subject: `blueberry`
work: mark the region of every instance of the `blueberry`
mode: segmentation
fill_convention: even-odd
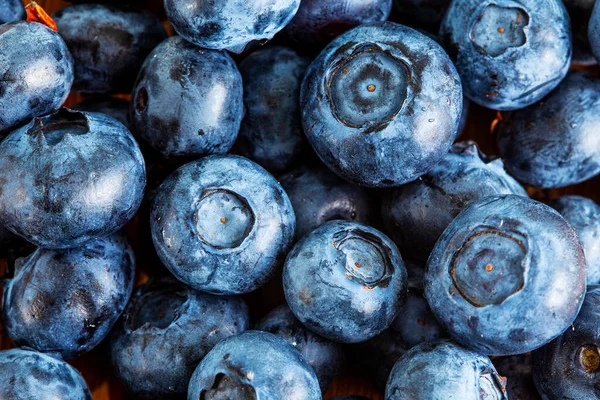
[[[134,271],[134,260],[133,251],[123,234],[116,234],[97,240],[76,249],[62,250],[38,249],[26,258],[17,259],[14,278],[5,282],[2,315],[5,330],[15,343],[34,348],[40,351],[60,353],[65,359],[70,359],[97,346],[109,332],[128,302],[133,287]]]
[[[366,191],[339,178],[325,167],[318,165],[311,167],[305,165],[290,172],[280,177],[279,181],[289,196],[296,216],[296,237],[299,239],[325,222],[332,220],[344,220],[368,224],[371,219],[370,201]]]
[[[0,398],[5,399],[33,400],[38,399],[83,400],[92,400],[91,394],[82,376],[72,367],[58,358],[24,348],[16,348],[8,350],[0,351],[0,379],[3,383],[0,387]]]
[[[119,122],[103,114],[82,112],[62,109],[52,115],[36,118],[28,124],[10,134],[0,145],[0,170],[4,172],[0,180],[0,222],[12,231],[40,247],[59,248],[75,247],[115,232],[133,217],[142,199],[145,183],[145,165],[141,152],[128,130]]]
[[[282,46],[275,46],[256,51],[244,59],[239,67],[244,84],[244,101],[246,114],[242,122],[236,147],[239,154],[251,159],[270,171],[280,172],[288,170],[299,162],[307,147],[301,123],[299,101],[300,85],[306,69],[310,63],[310,59],[301,56],[293,50]]]
[[[286,35],[292,42],[306,46],[312,49],[318,50],[339,35],[356,26],[371,22],[377,22],[386,21],[390,14],[393,0],[345,0],[341,1],[331,0],[303,0],[296,14],[284,31]]]
[[[153,50],[146,60],[138,76],[132,96],[132,110],[133,120],[137,134],[165,157],[200,156],[225,153],[233,146],[244,114],[243,103],[243,89],[241,76],[234,62],[226,52],[202,49],[188,43],[180,37],[172,37]]]
[[[243,51],[247,44],[252,41],[270,39],[278,32],[286,26],[296,13],[300,4],[300,0],[273,0],[251,1],[227,0],[215,0],[208,2],[201,0],[165,0],[164,4],[166,12],[170,22],[177,33],[187,40],[199,46],[211,49],[224,49],[239,53]]]
[[[500,110],[510,110],[522,108],[534,103],[541,99],[560,83],[567,73],[570,65],[572,53],[572,43],[569,17],[561,0],[453,0],[450,5],[442,23],[440,33],[461,77],[466,95],[476,103],[489,108]]]
[[[551,202],[550,206],[557,210],[576,230],[583,246],[586,260],[586,280],[588,286],[600,284],[600,206],[590,199],[579,196],[563,196]]]
[[[532,366],[532,357],[529,353],[527,354],[495,358],[492,361],[498,372],[502,376],[507,378],[506,391],[510,400],[536,400],[540,398],[533,381]]]
[[[445,229],[462,209],[472,201],[495,194],[514,194],[527,196],[526,192],[520,184],[505,172],[502,161],[498,159],[490,159],[480,152],[476,142],[462,142],[454,145],[442,160],[425,174],[416,180],[386,193],[382,201],[381,209],[385,230],[400,248],[403,255],[419,260],[426,260],[437,241]]]
[[[188,389],[188,400],[204,399],[202,400],[253,399],[289,399],[318,400],[322,399],[317,378],[313,370],[300,353],[282,339],[270,333],[258,331],[249,331],[224,340],[215,346],[201,362],[196,369],[190,381]]]
[[[0,111],[0,139],[14,129],[28,122],[34,117],[50,113],[58,109],[67,98],[73,81],[73,60],[65,43],[59,35],[46,26],[36,22],[17,22],[0,25]]]
[[[218,343],[225,338],[245,331],[249,325],[249,318],[247,308],[243,300],[238,297],[216,296],[195,291],[170,278],[164,278],[144,284],[137,289],[114,332],[111,339],[111,352],[113,365],[117,376],[129,392],[143,399],[164,399],[179,398],[186,393],[188,383],[194,370],[202,358]]]
[[[123,99],[111,97],[93,97],[82,101],[73,106],[72,109],[90,112],[97,112],[105,114],[119,121],[131,131],[132,129],[132,124],[130,123],[129,108],[130,106],[128,101]]]
[[[316,334],[309,330],[299,321],[295,317],[287,305],[281,305],[273,310],[268,314],[256,325],[256,329],[272,333],[282,338],[289,344],[296,348],[303,356],[313,369],[318,379],[323,394],[327,389],[335,377],[340,371],[344,362],[343,347],[339,344],[328,340]]]
[[[598,373],[600,369],[600,336],[598,328],[600,324],[600,287],[591,285],[585,298],[581,311],[573,323],[572,327],[566,330],[564,334],[534,353],[534,360],[533,375],[536,387],[544,399],[591,399],[598,398],[598,387],[600,380]]]
[[[600,124],[600,80],[583,72],[573,70],[560,86],[542,101],[527,108],[503,115],[503,119],[496,127],[499,151],[504,160],[506,169],[519,180],[529,185],[542,188],[555,188],[570,185],[584,181],[600,173],[600,148],[596,145],[597,137],[596,127]]]
[[[25,19],[25,10],[23,4],[21,0],[0,0],[0,24],[8,23],[17,21]]]
[[[406,398],[407,394],[416,399],[453,399],[468,400],[493,399],[508,399],[504,389],[505,381],[498,374],[488,358],[461,347],[447,340],[440,340],[435,342],[426,342],[414,347],[398,360],[392,371],[387,384],[385,396],[387,400]]]
[[[452,0],[394,0],[394,5],[398,13],[399,18],[412,26],[418,26],[437,32],[444,16]]]
[[[515,195],[489,196],[473,202],[459,214],[443,233],[429,258],[425,280],[426,298],[438,320],[456,341],[468,348],[489,355],[513,355],[531,351],[549,342],[568,328],[579,312],[585,293],[585,256],[575,230],[553,208],[528,198]]]
[[[292,206],[285,192],[272,176],[255,163],[242,157],[228,155],[207,157],[184,165],[167,178],[157,191],[151,213],[151,230],[155,247],[160,258],[167,268],[180,280],[195,289],[217,294],[233,294],[250,292],[266,282],[281,263],[292,243],[295,226],[295,219]]]
[[[65,7],[53,15],[61,36],[65,41],[75,61],[75,78],[73,86],[74,91],[85,93],[129,93],[133,86],[136,76],[146,57],[158,44],[166,38],[166,33],[158,18],[148,12],[111,5],[91,4],[80,4]]]
[[[338,342],[355,343],[364,341],[378,334],[389,326],[398,313],[406,296],[407,286],[407,274],[400,254],[391,240],[377,230],[362,224],[338,220],[325,223],[307,235],[295,245],[288,255],[284,266],[283,281],[285,296],[291,310],[300,321],[317,334]]]
[[[595,0],[562,0],[568,12],[570,17],[573,36],[573,63],[587,66],[597,63],[591,51],[590,44],[588,37],[588,25],[595,2]]]
[[[452,63],[440,46],[433,40],[415,30],[393,23],[374,23],[360,26],[340,36],[326,47],[308,69],[301,91],[302,120],[305,132],[314,149],[324,163],[342,178],[361,185],[375,187],[397,186],[415,179],[434,165],[449,148],[457,133],[463,102],[460,80]]]

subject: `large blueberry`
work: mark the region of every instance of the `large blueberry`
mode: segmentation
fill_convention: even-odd
[[[532,368],[532,357],[530,353],[525,354],[505,357],[496,357],[492,361],[499,374],[507,379],[506,386],[506,391],[510,400],[538,400],[540,397],[536,389],[533,379]]]
[[[467,400],[493,399],[504,400],[508,399],[504,389],[505,381],[499,376],[489,358],[463,348],[447,340],[441,340],[433,342],[426,342],[414,347],[401,357],[395,365],[388,380],[385,396],[386,400],[406,399],[408,394],[413,399],[444,399]]]
[[[287,305],[281,305],[273,310],[268,314],[256,325],[256,329],[272,333],[282,338],[300,352],[313,369],[319,381],[321,392],[325,392],[335,376],[340,372],[344,361],[343,348],[341,344],[333,342],[318,335],[307,329],[294,315]]]
[[[164,0],[165,9],[170,22],[177,33],[187,40],[195,44],[206,48],[242,52],[248,43],[255,40],[268,40],[287,25],[297,11],[301,0],[271,0],[251,1],[229,0],[214,0],[209,2],[202,0]]]
[[[286,259],[283,274],[283,281],[285,296],[291,310],[301,322],[314,332],[335,341],[350,343],[362,342],[378,334],[389,326],[398,313],[407,293],[407,273],[398,249],[389,238],[373,228],[357,223],[337,220],[326,223],[307,235],[293,247]]]
[[[31,400],[44,399],[77,400],[92,400],[91,394],[82,376],[71,366],[58,358],[25,348],[15,348],[8,350],[0,351],[0,398],[5,399]]]
[[[134,258],[132,249],[123,234],[118,233],[94,241],[76,249],[60,250],[38,249],[29,256],[16,260],[15,277],[5,282],[2,315],[5,330],[15,343],[45,352],[58,352],[66,359],[70,359],[97,346],[109,332],[127,304],[133,288],[134,270]]]
[[[53,15],[61,36],[65,41],[75,61],[75,78],[72,90],[85,93],[130,93],[137,75],[147,55],[162,41],[166,38],[166,33],[158,18],[148,12],[112,5],[90,4],[80,4],[65,7]]]
[[[318,50],[339,35],[352,28],[365,23],[386,21],[390,14],[393,0],[303,0],[296,14],[284,31],[289,39],[296,43]]]
[[[583,249],[573,227],[552,208],[529,198],[515,195],[489,196],[473,202],[459,214],[443,233],[430,256],[425,277],[425,293],[432,310],[441,324],[457,342],[482,354],[495,355],[521,354],[535,349],[549,342],[568,328],[579,312],[585,293],[585,259]]]
[[[235,63],[226,52],[202,49],[187,42],[180,37],[172,37],[161,44],[148,56],[138,76],[132,96],[132,116],[137,134],[165,157],[200,156],[225,153],[233,146],[244,114],[242,79]]]
[[[253,160],[268,170],[278,172],[285,171],[298,163],[305,152],[307,145],[301,124],[299,98],[300,86],[306,69],[310,63],[310,59],[301,56],[292,49],[280,46],[275,46],[259,50],[246,57],[239,67],[244,84],[244,101],[246,113],[241,125],[236,145],[238,153]]]
[[[73,106],[72,109],[91,112],[97,112],[105,114],[119,121],[131,131],[132,127],[130,120],[129,109],[130,105],[128,101],[120,98],[108,97],[91,97],[80,102]]]
[[[18,21],[19,20],[23,20],[25,17],[25,10],[23,4],[21,0],[0,0],[0,24]]]
[[[218,343],[225,338],[245,331],[249,325],[249,318],[247,308],[243,300],[238,297],[216,296],[195,291],[169,277],[152,281],[137,289],[114,332],[111,341],[111,353],[113,366],[117,376],[129,392],[143,399],[163,399],[180,398],[186,393],[189,380],[194,370],[202,358]]]
[[[238,399],[250,400],[259,399],[288,399],[321,400],[321,394],[315,373],[300,353],[282,339],[270,333],[259,331],[249,331],[225,340],[216,345],[200,363],[192,376],[188,389],[188,400],[215,400]]]
[[[525,107],[541,99],[560,83],[567,73],[570,65],[572,53],[572,42],[569,16],[561,0],[454,0],[449,7],[442,23],[440,33],[461,77],[465,93],[472,101],[486,107],[499,110],[511,110]]]
[[[382,219],[386,231],[399,247],[404,256],[410,255],[413,259],[426,260],[438,239],[446,228],[461,210],[472,201],[495,194],[514,194],[527,196],[525,189],[504,170],[503,163],[501,159],[491,159],[482,154],[474,142],[462,142],[454,145],[442,160],[425,174],[416,180],[386,193],[381,204]]]
[[[582,243],[586,261],[586,268],[587,286],[600,284],[600,206],[592,200],[581,196],[563,196],[551,202],[550,206],[557,210],[576,230]]]
[[[254,290],[268,280],[274,271],[282,262],[293,240],[295,225],[295,218],[291,203],[283,189],[271,175],[258,165],[242,157],[228,155],[207,157],[184,165],[167,178],[157,191],[151,213],[151,227],[154,244],[160,258],[167,268],[179,279],[195,289],[217,294],[247,293]]]
[[[443,50],[435,41],[412,29],[393,23],[375,23],[360,26],[340,36],[326,47],[308,69],[301,90],[302,121],[305,132],[314,149],[326,165],[343,178],[363,186],[382,187],[397,186],[415,179],[435,164],[449,148],[456,136],[463,105],[461,84],[453,64]]]
[[[58,109],[67,98],[73,82],[73,59],[63,39],[55,32],[46,26],[36,22],[17,22],[0,25],[0,138],[14,129],[28,122],[34,117],[52,112]]]
[[[142,199],[145,185],[145,163],[137,144],[129,132],[121,123],[103,114],[82,112],[62,109],[52,115],[36,118],[25,126],[12,132],[0,145],[0,170],[4,172],[0,179],[0,222],[12,231],[41,247],[58,248],[74,247],[115,232],[133,217]]]
[[[519,180],[529,185],[544,188],[553,188],[566,186],[584,181],[600,173],[600,149],[597,128],[600,123],[600,80],[586,73],[579,71],[572,71],[567,77],[553,92],[542,101],[524,109],[505,114],[496,129],[500,154],[504,160],[506,169]]]
[[[332,220],[344,220],[368,224],[371,219],[371,203],[366,191],[341,179],[326,168],[320,165],[312,167],[305,165],[281,176],[279,180],[288,195],[293,206],[296,217],[296,237],[299,239],[325,222]]]
[[[573,323],[572,327],[568,329],[559,337],[534,353],[534,363],[533,374],[536,387],[544,399],[598,399],[598,388],[600,384],[600,332],[598,328],[600,324],[600,286],[591,286],[585,298],[581,311]]]
[[[568,12],[570,17],[573,36],[573,63],[586,66],[595,64],[596,60],[592,54],[588,37],[588,33],[589,23],[596,0],[562,0]]]

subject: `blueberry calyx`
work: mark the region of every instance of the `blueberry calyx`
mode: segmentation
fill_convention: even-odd
[[[491,57],[497,57],[503,54],[509,49],[523,46],[527,40],[525,29],[529,24],[530,17],[527,12],[520,7],[516,6],[521,4],[515,3],[515,6],[502,6],[495,4],[487,4],[479,13],[475,13],[476,17],[471,26],[469,33],[471,41],[480,52]]]
[[[49,146],[54,146],[60,143],[69,136],[83,135],[89,133],[89,122],[85,113],[79,111],[63,108],[56,112],[46,116],[39,117],[35,117],[27,131],[27,135],[38,138],[43,138],[41,141]]]

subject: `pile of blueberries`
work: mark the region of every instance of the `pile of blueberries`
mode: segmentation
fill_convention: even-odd
[[[540,202],[527,195],[584,182],[600,174],[600,79],[570,66],[591,66],[600,58],[600,1],[588,0],[208,0],[167,0],[153,7],[165,20],[148,11],[151,1],[75,1],[49,17],[35,2],[24,8],[20,0],[0,0],[0,255],[8,265],[3,279],[2,328],[17,348],[0,351],[0,399],[92,399],[83,377],[66,362],[97,347],[109,354],[113,371],[131,398],[207,400],[320,400],[334,379],[349,369],[369,377],[387,399],[436,400],[543,399],[600,400],[600,206],[590,199],[573,195]],[[469,108],[498,110],[493,129],[500,158],[483,155],[475,141],[459,141]],[[62,107],[73,92],[85,100],[70,108]],[[151,280],[134,289],[142,270]]]

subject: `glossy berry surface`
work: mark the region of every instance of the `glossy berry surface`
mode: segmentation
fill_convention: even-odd
[[[262,49],[252,53],[241,62],[239,67],[244,85],[244,102],[246,113],[241,125],[236,145],[238,153],[256,162],[268,170],[278,172],[285,171],[298,164],[308,147],[301,124],[299,100],[300,86],[310,60],[289,48],[281,46],[275,46]]]
[[[510,400],[537,400],[541,398],[536,389],[533,379],[533,364],[531,354],[526,354],[504,357],[496,357],[492,361],[497,370],[500,375],[506,378],[506,391]]]
[[[58,352],[66,359],[70,359],[97,346],[107,335],[127,304],[133,288],[134,268],[134,257],[132,248],[123,234],[118,233],[95,241],[75,249],[63,250],[37,249],[29,257],[16,260],[15,276],[4,284],[3,321],[4,327],[10,338],[19,345],[31,347],[43,352]]]
[[[564,334],[534,353],[534,366],[533,371],[536,387],[544,399],[592,399],[598,397],[598,385],[600,380],[598,373],[600,366],[600,337],[598,327],[600,323],[600,287],[591,285],[585,298],[581,311],[573,323],[572,328],[567,329]]]
[[[91,400],[92,396],[82,376],[71,366],[58,358],[25,348],[16,348],[8,350],[0,351],[0,379],[3,383],[0,387],[0,398],[5,399],[33,400],[38,399],[83,400]]]
[[[84,100],[78,103],[71,108],[82,111],[103,113],[115,119],[121,123],[131,131],[132,129],[132,124],[130,123],[129,108],[130,106],[128,101],[120,98],[108,97],[93,97]]]
[[[132,114],[136,132],[144,140],[166,158],[226,153],[234,144],[244,113],[242,79],[235,63],[226,52],[202,49],[187,42],[180,37],[171,37],[154,49],[145,62],[138,76],[132,96]]]
[[[589,23],[596,0],[562,0],[570,16],[573,39],[573,63],[586,66],[595,64],[596,60],[591,50],[588,34]]]
[[[283,283],[286,300],[290,308],[297,318],[310,329],[320,335],[338,342],[355,343],[364,341],[378,334],[389,326],[398,313],[406,296],[407,286],[407,274],[400,254],[391,240],[377,230],[361,224],[339,220],[326,223],[308,234],[292,248],[286,259],[283,274]]]
[[[382,22],[387,20],[390,14],[393,0],[303,0],[300,4],[298,11],[290,23],[286,26],[284,31],[286,35],[292,42],[312,48],[320,48],[344,32],[356,26],[372,22]]]
[[[295,227],[295,218],[291,203],[283,189],[271,175],[258,165],[242,157],[228,155],[207,157],[184,165],[167,178],[157,191],[151,213],[151,228],[153,241],[159,257],[168,269],[180,280],[195,289],[217,294],[233,294],[253,291],[268,280],[277,266],[281,265],[293,239]]]
[[[592,200],[581,196],[575,196],[574,195],[561,197],[551,202],[550,206],[557,210],[575,229],[583,246],[586,260],[586,280],[588,286],[600,284],[600,206]]]
[[[313,370],[300,353],[282,339],[270,333],[258,331],[249,331],[222,341],[213,348],[197,367],[190,381],[188,389],[188,400],[204,399],[209,400],[240,399],[291,399],[318,400],[322,399],[317,378]]]
[[[0,0],[0,24],[1,24],[23,20],[25,17],[25,12],[22,1],[18,0]]]
[[[242,52],[250,41],[269,39],[286,26],[296,13],[300,4],[300,0],[271,0],[255,1],[221,0],[207,2],[200,0],[165,0],[164,5],[169,20],[176,32],[188,41],[204,48]]]
[[[63,8],[53,15],[61,36],[65,41],[74,59],[75,70],[74,91],[85,93],[130,93],[140,68],[150,51],[166,38],[166,33],[157,17],[147,12],[113,5],[89,4],[78,4]]]
[[[504,400],[508,399],[504,390],[505,383],[496,371],[489,358],[459,346],[448,340],[440,340],[429,343],[424,343],[414,347],[401,357],[395,365],[388,380],[385,395],[385,399],[403,399],[408,392],[413,398],[467,400],[493,399]]]
[[[510,110],[522,108],[537,102],[557,86],[567,73],[570,65],[572,54],[572,43],[569,17],[561,0],[522,0],[518,2],[511,0],[455,0],[450,5],[442,23],[440,33],[461,77],[466,95],[477,104],[497,110]]]
[[[249,325],[248,311],[243,300],[239,297],[217,296],[195,291],[170,278],[151,281],[137,289],[114,332],[111,341],[111,355],[115,373],[130,393],[144,399],[165,399],[180,398],[186,393],[189,380],[194,370],[202,358],[219,342],[228,337],[245,331]]]
[[[531,351],[549,342],[568,328],[579,312],[585,293],[585,259],[582,246],[573,227],[553,209],[539,202],[517,195],[489,196],[473,202],[459,214],[443,233],[429,258],[425,281],[426,298],[438,320],[456,341],[473,350],[485,355],[512,355]]]
[[[282,176],[278,179],[288,195],[293,206],[296,217],[296,238],[299,239],[329,220],[343,220],[368,224],[371,219],[371,203],[366,191],[341,179],[326,168],[320,165],[310,167],[305,165]]]
[[[39,23],[22,21],[8,24],[0,25],[0,111],[0,137],[4,136],[14,129],[28,122],[34,117],[55,111],[63,104],[69,93],[73,80],[73,59],[65,43],[59,35],[48,27]]]
[[[532,186],[543,188],[557,188],[585,181],[600,173],[600,149],[595,143],[597,134],[596,128],[600,122],[600,80],[583,72],[573,70],[555,90],[542,101],[525,109],[503,114],[503,119],[496,127],[499,151],[504,161],[506,169],[519,180]]]
[[[463,103],[461,85],[454,66],[443,50],[435,41],[412,29],[393,23],[379,23],[360,26],[338,37],[326,47],[308,69],[301,92],[302,121],[305,132],[314,149],[324,163],[339,176],[356,184],[373,187],[397,186],[415,179],[431,167],[447,152],[457,133]]]
[[[513,178],[507,174],[500,159],[490,159],[483,154],[474,142],[461,142],[452,146],[446,156],[424,175],[414,181],[388,192],[383,198],[381,209],[385,230],[400,248],[403,255],[409,255],[416,259],[426,260],[438,239],[446,228],[464,207],[472,201],[495,194],[514,194],[527,196],[525,189]]]
[[[145,183],[145,164],[138,146],[129,131],[117,121],[103,114],[82,112],[63,109],[48,116],[37,118],[23,127],[12,132],[0,145],[0,169],[11,179],[0,178],[0,220],[7,228],[39,246],[53,248],[66,248],[79,246],[92,240],[115,232],[133,217],[142,199]]]
[[[314,370],[319,382],[321,390],[324,393],[341,369],[344,362],[343,346],[338,343],[333,342],[314,333],[305,327],[294,315],[287,305],[280,305],[274,309],[261,320],[256,326],[257,330],[273,333],[283,339],[298,350]]]

